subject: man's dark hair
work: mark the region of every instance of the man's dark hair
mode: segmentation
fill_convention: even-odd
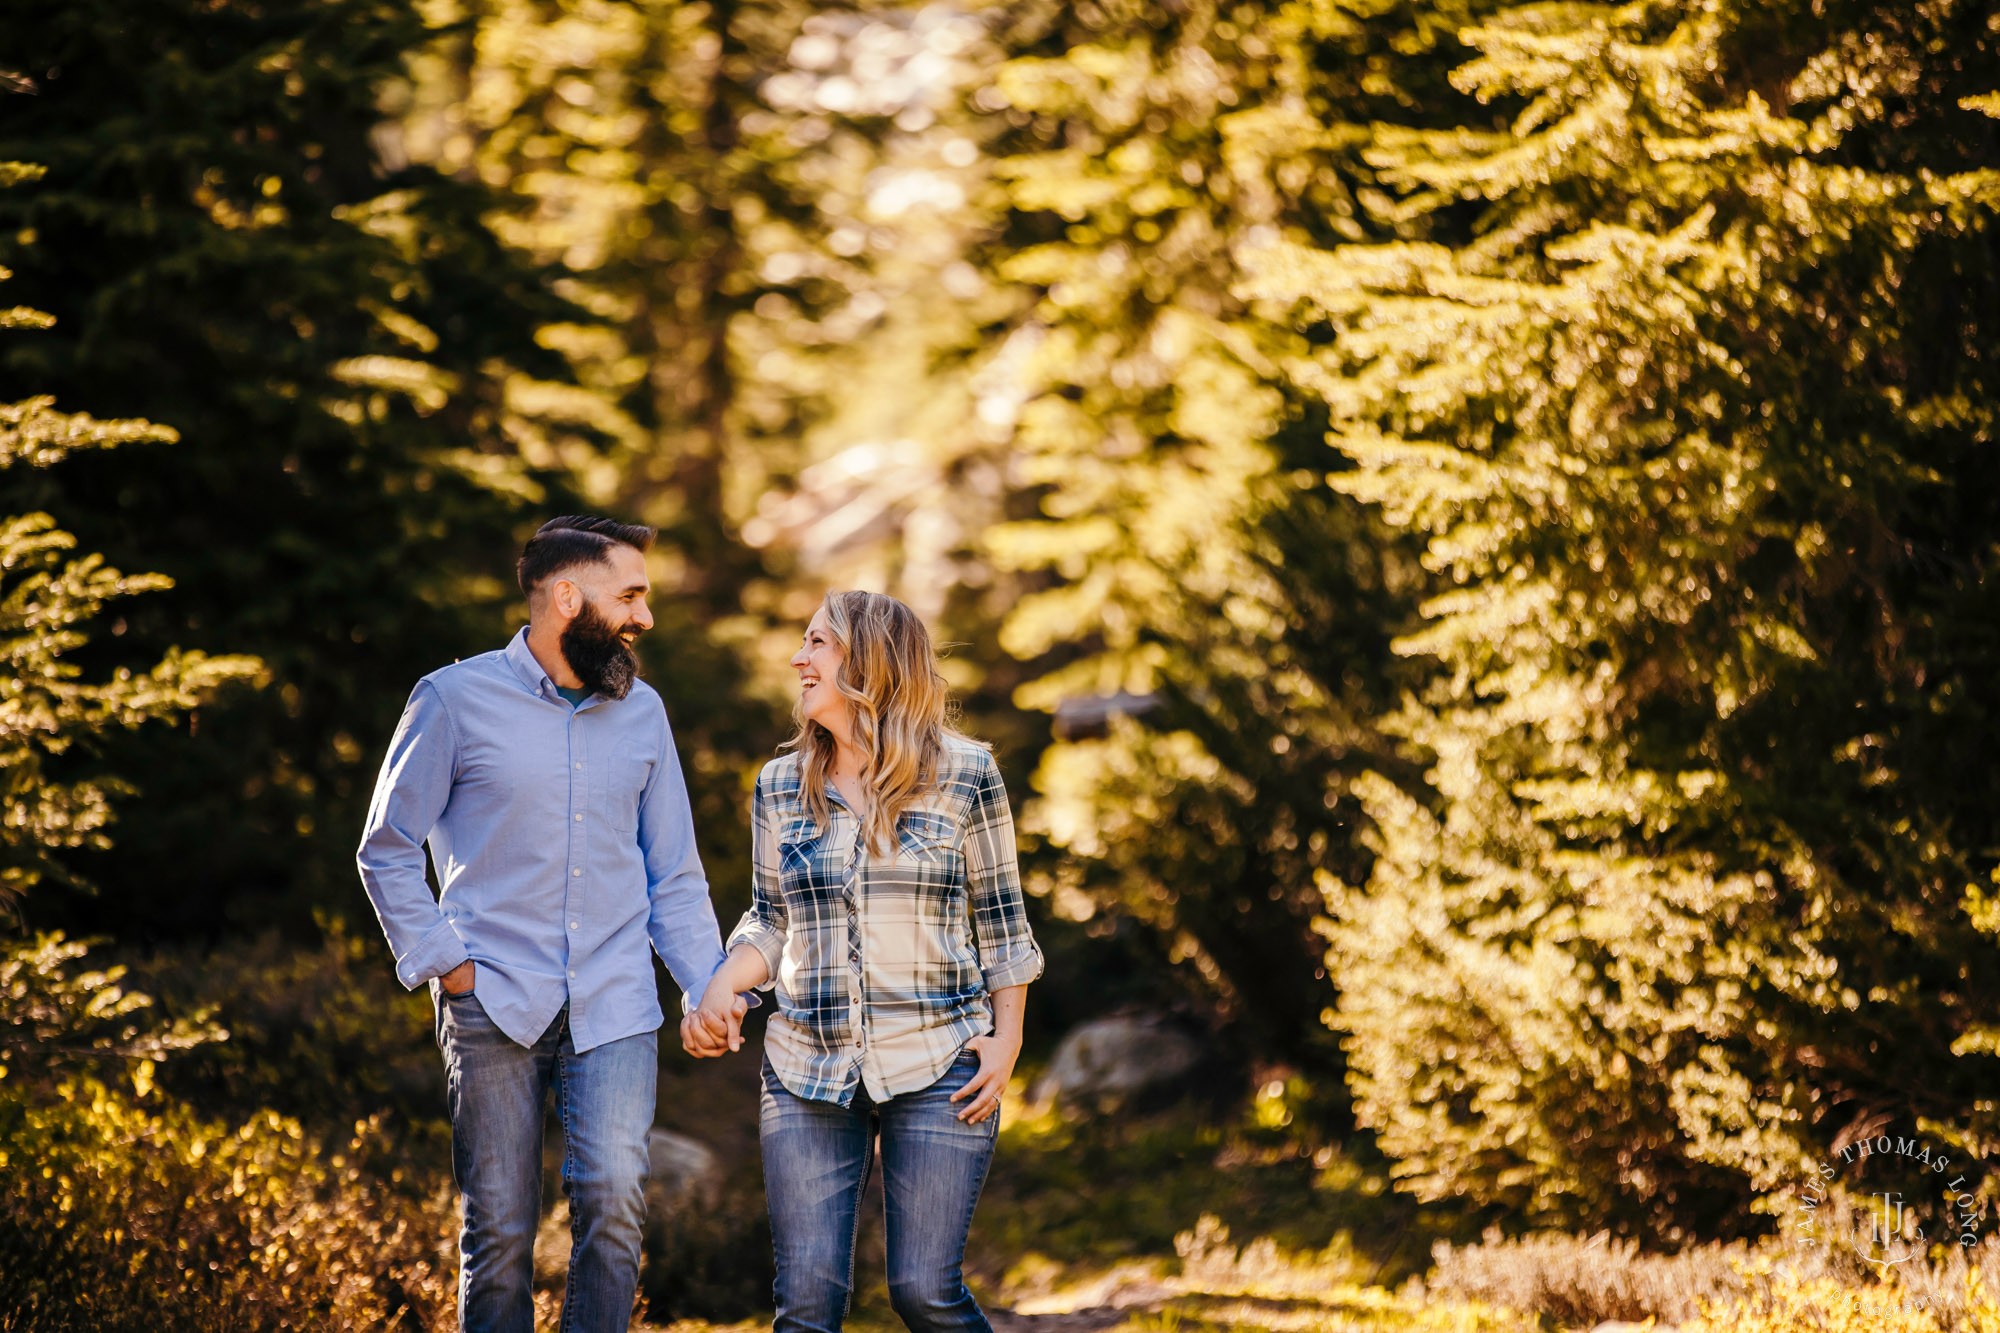
[[[575,515],[555,518],[543,524],[527,542],[517,564],[517,577],[523,593],[531,595],[546,580],[578,564],[606,564],[613,544],[624,544],[645,553],[656,539],[653,527],[622,523],[600,516]]]

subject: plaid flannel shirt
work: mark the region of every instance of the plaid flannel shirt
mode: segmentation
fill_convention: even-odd
[[[877,1102],[931,1085],[945,1072],[967,1039],[993,1031],[989,993],[1033,981],[1044,963],[1027,923],[1007,794],[993,757],[976,743],[948,740],[937,786],[900,816],[894,849],[877,853],[858,837],[859,821],[829,783],[831,826],[822,833],[805,807],[800,756],[793,752],[772,761],[760,773],[753,802],[752,903],[727,942],[753,944],[766,958],[778,1002],[764,1038],[766,1052],[781,1083],[797,1096],[849,1105],[859,1085]]]

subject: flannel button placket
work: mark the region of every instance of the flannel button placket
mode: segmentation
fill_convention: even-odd
[[[855,1047],[859,1050],[864,1045],[862,996],[864,975],[858,907],[859,862],[861,853],[858,820],[856,842],[848,857],[842,881],[842,890],[848,928],[848,956],[850,991],[850,1023],[852,1027]]]

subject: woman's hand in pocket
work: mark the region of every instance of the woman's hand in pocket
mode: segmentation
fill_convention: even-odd
[[[963,1049],[976,1053],[979,1060],[979,1071],[948,1100],[966,1102],[957,1113],[957,1119],[970,1124],[980,1124],[998,1111],[1020,1053],[1019,1040],[1009,1042],[993,1034],[971,1038]]]

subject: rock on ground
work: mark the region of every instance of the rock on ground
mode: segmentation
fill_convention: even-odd
[[[1193,1071],[1205,1052],[1197,1041],[1162,1016],[1144,1014],[1113,1015],[1080,1025],[1063,1038],[1049,1066],[1031,1093],[1035,1101],[1082,1107],[1102,1107],[1122,1104],[1141,1092],[1172,1083]]]
[[[665,1216],[691,1200],[705,1207],[714,1207],[724,1182],[724,1170],[718,1154],[704,1142],[691,1136],[655,1127],[648,1134],[649,1177],[648,1188],[648,1217]]]

